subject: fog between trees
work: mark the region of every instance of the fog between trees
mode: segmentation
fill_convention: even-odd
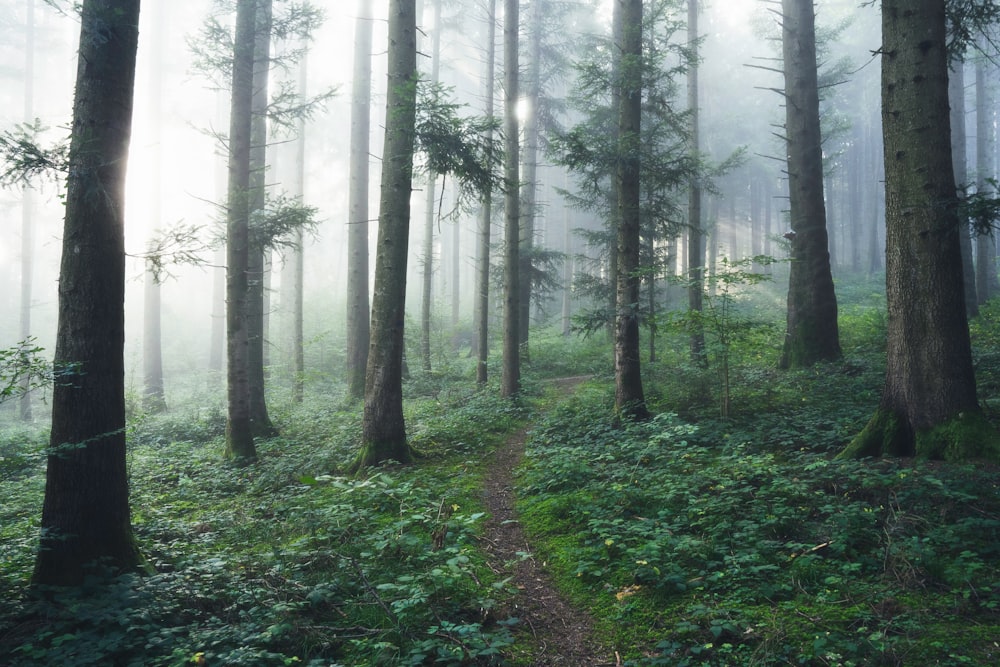
[[[232,21],[207,2],[149,3],[141,13],[133,131],[128,171],[126,383],[131,393],[143,393],[142,254],[153,231],[181,224],[199,226],[198,241],[216,243],[226,180],[218,135],[228,132],[228,97],[221,79],[196,72],[188,41],[196,38],[206,18],[214,13],[223,24]],[[785,188],[774,125],[782,123],[781,98],[767,89],[782,87],[780,74],[747,66],[776,64],[775,19],[765,6],[741,1],[707,3],[702,10],[701,89],[703,152],[717,162],[742,149],[746,159],[716,183],[704,203],[710,265],[719,257],[739,258],[755,254],[785,255],[780,235],[787,230]],[[305,202],[319,209],[320,227],[305,236],[305,329],[307,365],[311,372],[342,378],[347,252],[347,189],[354,3],[339,2],[323,8],[326,16],[309,47],[307,89],[313,93],[334,87],[338,93],[306,123]],[[877,12],[846,1],[818,4],[820,32],[833,35],[820,49],[827,70],[849,57],[824,101],[831,250],[835,271],[868,271],[880,268],[877,67],[870,53],[878,47]],[[538,159],[533,240],[538,248],[599,257],[574,230],[599,227],[595,213],[570,207],[556,189],[572,187],[572,179],[543,151],[554,126],[569,127],[578,113],[561,104],[574,86],[572,63],[587,55],[579,50],[610,30],[611,3],[551,3],[542,34],[543,106],[542,148]],[[4,2],[2,20],[5,79],[0,126],[7,128],[36,116],[48,127],[47,140],[64,137],[71,100],[77,19],[36,1],[32,109],[25,109],[25,2]],[[213,319],[222,318],[212,288],[220,258],[204,249],[201,267],[170,266],[162,287],[162,339],[166,394],[204,375],[209,363]],[[432,316],[435,340],[470,339],[475,278],[475,211],[454,215],[454,185],[447,178],[435,201],[435,224]],[[483,113],[484,5],[471,1],[442,3],[440,79],[451,88],[464,116]],[[43,182],[31,198],[33,247],[31,332],[46,349],[52,344],[62,183]],[[384,3],[373,2],[370,217],[377,218],[379,154],[384,117],[386,31]],[[20,188],[0,192],[8,228],[0,249],[5,285],[20,284]],[[280,332],[285,331],[280,254],[275,253],[271,286],[270,362],[282,363]],[[271,132],[267,181],[270,191],[288,187],[292,136]],[[424,225],[412,226],[407,306],[417,333]],[[429,76],[430,42],[437,28],[432,2],[424,2],[418,21],[422,31],[418,69]],[[17,343],[18,289],[4,290],[1,341]],[[531,312],[533,322],[564,326],[561,287]],[[529,69],[533,11],[522,10],[522,79]],[[423,220],[427,204],[420,178],[411,202],[413,220]],[[555,271],[594,272],[580,258]],[[589,299],[574,295],[569,311],[588,307]],[[502,217],[494,216],[493,242],[501,241]],[[680,94],[667,102],[682,110],[686,103]],[[528,122],[531,110],[521,101],[522,124]],[[683,21],[683,11],[675,7],[671,20]],[[296,76],[275,69],[272,79]],[[274,52],[289,48],[276,40]]]

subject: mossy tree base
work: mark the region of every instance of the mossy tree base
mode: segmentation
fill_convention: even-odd
[[[986,461],[1000,464],[1000,434],[987,420],[980,410],[964,411],[932,427],[914,430],[898,415],[886,408],[879,408],[861,433],[838,455],[837,459],[890,456],[911,456],[920,459],[944,460],[950,462],[975,461]]]
[[[357,456],[348,469],[348,474],[354,475],[367,468],[374,467],[387,462],[394,461],[403,464],[409,464],[419,457],[419,453],[405,441],[399,442],[390,441],[384,442],[364,442]]]

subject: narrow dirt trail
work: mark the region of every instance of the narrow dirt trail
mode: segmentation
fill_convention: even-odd
[[[593,621],[587,614],[569,603],[556,588],[541,562],[536,559],[522,529],[515,510],[514,471],[524,456],[527,427],[513,435],[496,451],[487,471],[484,494],[490,516],[485,525],[483,543],[493,569],[503,577],[508,577],[519,592],[507,613],[520,619],[520,633],[530,633],[536,647],[530,663],[537,667],[612,667],[617,664],[614,653],[598,646],[594,640]],[[555,381],[561,392],[569,393],[587,377],[574,377]]]

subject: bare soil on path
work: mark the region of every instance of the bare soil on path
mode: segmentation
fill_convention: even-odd
[[[530,636],[533,647],[529,663],[523,661],[528,656],[515,650],[515,659],[538,667],[612,667],[620,663],[613,652],[597,645],[594,639],[593,620],[588,614],[570,604],[555,587],[543,564],[533,554],[533,550],[523,531],[515,510],[514,472],[523,458],[528,427],[514,434],[496,451],[487,471],[484,493],[486,506],[490,516],[485,525],[483,543],[493,569],[504,578],[508,577],[518,592],[510,608],[502,612],[520,619],[516,630],[523,636]],[[555,381],[561,392],[568,393],[587,377],[573,377]]]

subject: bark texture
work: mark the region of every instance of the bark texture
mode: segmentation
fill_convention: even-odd
[[[407,463],[412,460],[412,452],[406,438],[402,401],[402,384],[406,281],[415,127],[416,91],[416,16],[414,0],[391,0],[389,12],[389,62],[380,210],[373,297],[371,343],[367,365],[362,448],[354,467],[358,469],[391,460]]]
[[[837,317],[837,304],[831,270],[825,208],[815,34],[815,18],[812,0],[782,0],[783,51],[785,82],[786,131],[791,230],[791,262],[787,308],[787,329],[780,366],[784,368],[804,367],[820,362],[841,358]]]
[[[956,460],[974,458],[1000,459],[1000,439],[985,420],[977,401],[964,299],[957,197],[951,161],[945,21],[945,0],[884,0],[882,7],[883,33],[882,87],[887,225],[886,283],[888,315],[887,362],[886,380],[880,407],[862,433],[841,453],[841,457],[889,455]]]
[[[227,275],[226,298],[227,388],[227,424],[225,457],[248,463],[257,459],[251,423],[249,367],[248,299],[250,180],[250,165],[256,0],[239,0],[237,6],[230,120],[227,213]]]
[[[640,361],[639,318],[640,280],[638,273],[640,266],[640,137],[642,90],[642,0],[617,0],[615,10],[621,13],[621,39],[618,51],[620,55],[621,94],[618,115],[619,153],[615,185],[618,195],[618,229],[617,240],[619,260],[615,330],[615,351],[616,409],[619,414],[635,418],[647,418],[649,414],[644,399]]]
[[[81,26],[59,288],[59,311],[54,365],[59,376],[52,393],[52,422],[40,542],[33,579],[38,585],[79,585],[91,566],[97,564],[114,572],[134,570],[143,563],[131,530],[125,442],[124,358],[124,191],[132,112],[139,11],[139,0],[84,0],[80,16]]]

